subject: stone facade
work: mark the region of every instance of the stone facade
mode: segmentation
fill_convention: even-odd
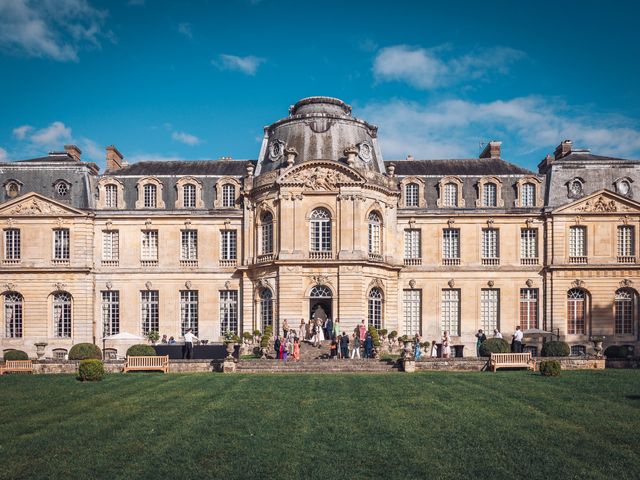
[[[580,351],[591,352],[590,336],[605,336],[605,347],[611,344],[639,345],[637,235],[640,224],[640,205],[634,198],[635,183],[640,179],[640,162],[594,155],[563,141],[554,154],[541,161],[538,174],[501,160],[501,142],[491,142],[478,159],[384,161],[377,140],[377,127],[351,116],[351,108],[336,98],[314,97],[299,101],[286,117],[265,128],[258,160],[160,161],[127,165],[117,148],[107,147],[107,171],[101,175],[96,165],[81,161],[81,152],[73,145],[44,157],[0,164],[1,289],[3,301],[1,349],[19,348],[35,355],[35,343],[47,342],[46,357],[63,356],[72,344],[87,341],[118,350],[119,355],[151,329],[180,340],[185,328],[193,326],[200,338],[218,342],[225,331],[240,333],[287,321],[294,326],[314,315],[339,317],[344,330],[351,330],[362,320],[402,335],[420,333],[424,340],[440,339],[444,330],[450,330],[454,344],[466,345],[465,355],[474,355],[476,330],[498,328],[508,340],[517,325],[551,331]],[[539,338],[526,337],[527,345],[540,348]]]

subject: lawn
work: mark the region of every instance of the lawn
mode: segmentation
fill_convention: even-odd
[[[637,479],[640,475],[640,371],[627,370],[563,372],[561,377],[549,378],[523,371],[456,373],[445,372],[377,375],[321,375],[117,374],[97,383],[80,383],[71,376],[43,376],[13,375],[0,378],[0,478],[5,479],[130,479],[188,478],[319,479],[327,480],[372,478],[581,479]]]

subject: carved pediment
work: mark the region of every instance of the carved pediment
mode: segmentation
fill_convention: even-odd
[[[640,204],[629,199],[608,191],[603,190],[557,209],[552,213],[557,214],[595,214],[636,213],[640,212]]]
[[[83,215],[86,213],[35,193],[30,193],[13,200],[0,207],[0,216],[7,216],[16,217],[25,216],[58,216]]]
[[[310,163],[300,165],[284,173],[278,180],[279,185],[296,186],[301,186],[304,190],[319,191],[333,191],[338,190],[341,185],[351,185],[364,183],[364,179],[357,173],[346,166],[332,162],[308,162]]]

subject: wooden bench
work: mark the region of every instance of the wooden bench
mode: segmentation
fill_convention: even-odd
[[[33,365],[31,360],[7,360],[4,366],[0,368],[0,375],[9,372],[24,372],[33,373]]]
[[[525,353],[491,353],[490,360],[490,367],[494,372],[499,368],[525,368],[535,370],[535,360],[531,356],[531,352]]]
[[[164,373],[168,373],[169,363],[169,358],[168,354],[163,356],[128,356],[125,364],[123,372],[134,371],[157,370],[163,371]]]

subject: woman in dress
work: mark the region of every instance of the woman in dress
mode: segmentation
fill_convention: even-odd
[[[299,338],[296,337],[294,340],[293,349],[293,357],[296,362],[298,362],[300,358],[300,342]]]
[[[437,358],[437,345],[436,340],[432,340],[431,345],[431,350],[430,357],[433,358]]]
[[[306,324],[303,318],[301,318],[300,323],[298,336],[301,342],[302,341],[306,340]]]
[[[414,339],[415,343],[414,352],[414,356],[415,360],[420,360],[422,354],[421,347],[421,338],[419,334],[416,334]]]
[[[449,335],[447,331],[445,331],[443,336],[442,349],[442,354],[443,358],[449,358],[451,353],[450,340],[450,339]]]
[[[318,333],[318,341],[319,343],[325,340],[323,325],[323,323],[321,319],[318,319],[316,328]]]
[[[289,327],[288,320],[285,319],[283,325],[283,334],[284,338],[287,338],[289,330]]]

